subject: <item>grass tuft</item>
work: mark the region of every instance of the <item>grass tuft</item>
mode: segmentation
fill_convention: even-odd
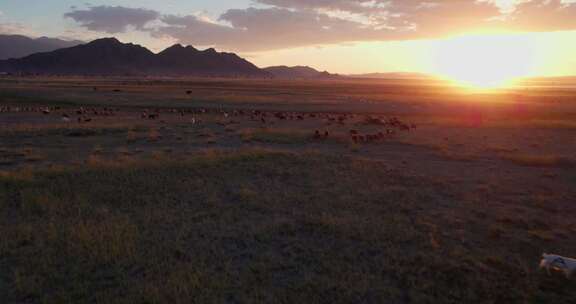
[[[556,167],[565,168],[574,167],[576,164],[576,160],[571,158],[553,155],[538,155],[516,154],[508,154],[503,157],[504,159],[512,162],[518,165],[524,166],[537,167]]]

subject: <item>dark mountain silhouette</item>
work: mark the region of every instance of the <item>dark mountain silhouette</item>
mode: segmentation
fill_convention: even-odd
[[[271,77],[268,73],[259,69],[258,67],[234,54],[217,52],[213,49],[199,51],[192,47],[184,47],[180,45],[173,46],[160,53],[156,54],[141,46],[133,44],[124,44],[114,38],[103,38],[81,45],[49,52],[34,54],[23,58],[0,61],[0,72],[17,73],[84,75],[135,75],[158,76],[211,76],[234,77]]]
[[[143,47],[131,44],[124,44],[113,38],[106,38],[93,41],[89,43],[69,48],[65,48],[50,52],[34,54],[23,58],[0,61],[0,71],[20,73],[59,74],[75,74],[79,75],[88,74],[127,74],[138,73],[146,69],[146,64],[154,60],[155,54]]]
[[[275,66],[262,69],[268,72],[275,78],[286,79],[330,79],[339,78],[339,75],[331,74],[325,71],[321,72],[313,68],[306,66],[296,66],[292,67],[284,66]]]
[[[219,53],[212,48],[202,51],[200,51],[191,46],[185,47],[179,44],[177,44],[163,51],[157,55],[157,68],[162,74],[183,75],[195,74],[202,75],[233,75],[270,76],[261,70],[255,65],[233,53]]]
[[[36,53],[53,51],[62,48],[72,47],[84,43],[81,41],[69,41],[53,38],[42,37],[36,39],[18,35],[0,35],[0,60],[24,57]]]

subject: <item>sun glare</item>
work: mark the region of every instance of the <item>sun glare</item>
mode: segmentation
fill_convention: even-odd
[[[501,35],[478,35],[457,37],[438,42],[433,48],[434,61],[434,71],[438,76],[452,81],[461,86],[482,89],[489,89],[505,87],[511,85],[515,79],[529,75],[532,71],[533,65],[533,57],[534,41],[525,36]]]

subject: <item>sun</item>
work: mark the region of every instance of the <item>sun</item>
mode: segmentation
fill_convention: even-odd
[[[439,41],[433,48],[434,73],[443,78],[448,79],[462,86],[484,89],[507,87],[516,79],[530,75],[533,68],[533,56],[534,42],[526,36],[516,35],[469,35]]]

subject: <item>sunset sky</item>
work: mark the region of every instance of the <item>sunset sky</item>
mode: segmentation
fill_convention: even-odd
[[[134,42],[158,51],[174,43],[188,44],[203,48],[214,46],[219,50],[237,52],[259,66],[280,65],[309,65],[319,69],[340,73],[396,72],[420,72],[452,75],[466,73],[461,66],[471,66],[477,75],[485,69],[495,69],[507,66],[496,77],[544,75],[571,75],[576,73],[576,1],[546,0],[330,0],[221,0],[200,1],[180,0],[92,0],[88,5],[84,1],[62,0],[1,0],[0,5],[0,33],[9,33],[79,39],[86,41],[96,38],[114,36],[125,42]]]

